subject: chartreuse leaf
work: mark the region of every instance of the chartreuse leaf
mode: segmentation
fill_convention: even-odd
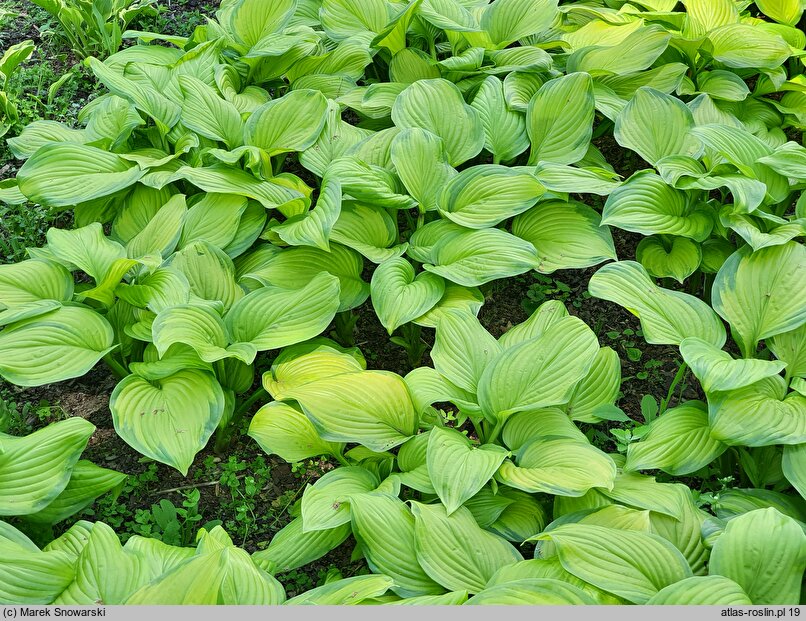
[[[745,387],[763,379],[777,375],[788,365],[784,362],[771,360],[743,359],[734,359],[726,352],[696,337],[691,337],[683,340],[680,344],[681,355],[701,384],[706,393],[714,391],[727,391]]]
[[[535,205],[545,190],[534,176],[526,172],[498,165],[480,165],[465,169],[450,180],[439,195],[437,204],[441,214],[457,224],[473,229],[479,229],[491,227],[506,219],[523,212]]]
[[[496,479],[510,486],[531,493],[541,492],[562,496],[581,496],[593,487],[612,488],[616,473],[616,465],[610,457],[587,442],[574,438],[549,438],[529,442],[518,450],[516,458],[517,466],[507,459],[496,474]]]
[[[493,420],[502,421],[511,414],[520,410],[541,408],[566,403],[570,398],[575,385],[587,374],[599,349],[595,335],[582,321],[574,317],[568,317],[560,320],[550,326],[539,336],[516,345],[501,353],[487,365],[479,381],[478,390],[479,402],[486,416]]]
[[[303,518],[296,518],[276,533],[266,549],[253,553],[252,558],[257,565],[273,574],[284,573],[308,564],[320,558],[345,541],[350,534],[350,527],[345,524],[332,529],[307,532],[303,531]]]
[[[271,402],[256,412],[249,426],[248,435],[254,439],[266,453],[279,455],[284,460],[293,463],[321,455],[332,455],[341,454],[342,444],[325,441],[319,436],[309,419],[301,412],[289,405],[279,402]]]
[[[113,194],[131,186],[145,173],[137,166],[117,155],[91,146],[65,142],[45,144],[20,169],[17,176],[20,191],[30,200],[51,207],[68,207]]]
[[[478,286],[497,279],[514,276],[533,269],[538,263],[537,251],[532,244],[497,228],[475,230],[456,227],[437,240],[430,252],[430,262],[424,264],[423,268],[457,284],[469,287]]]
[[[593,585],[636,604],[643,604],[663,588],[691,576],[691,570],[686,560],[678,550],[667,541],[655,535],[636,531],[620,530],[599,526],[583,524],[566,524],[537,535],[533,539],[540,541],[551,541],[556,547],[559,559],[564,569]]]
[[[548,300],[540,305],[530,316],[527,320],[507,330],[499,339],[499,343],[507,349],[531,339],[537,338],[543,334],[553,325],[569,315],[568,311],[563,303],[558,300]]]
[[[350,511],[348,502],[350,497],[375,490],[380,483],[378,476],[365,468],[348,466],[337,469],[327,473],[312,485],[306,486],[302,499],[301,512],[303,523],[303,531],[320,530],[332,528],[350,522]]]
[[[512,225],[513,234],[532,243],[538,251],[539,263],[535,269],[542,273],[549,274],[558,269],[573,269],[589,267],[610,259],[617,259],[615,248],[609,228],[601,225],[601,218],[595,210],[581,203],[549,200],[540,203],[515,218]]]
[[[75,558],[65,551],[57,550],[42,552],[32,544],[26,545],[11,539],[0,537],[0,569],[4,578],[0,585],[0,603],[10,605],[50,604],[72,581],[75,575]]]
[[[699,141],[689,133],[694,126],[694,120],[690,109],[680,100],[649,87],[640,87],[635,93],[628,103],[615,119],[614,136],[619,144],[636,152],[646,161],[654,165],[664,157],[672,155],[695,155],[700,149]]]
[[[602,406],[612,405],[617,399],[621,385],[621,363],[617,352],[608,347],[601,347],[598,352],[586,376],[577,384],[570,399],[564,408],[567,416],[574,420],[585,422],[597,422],[602,418],[596,411]]]
[[[717,347],[723,347],[726,337],[723,324],[707,304],[691,295],[658,287],[640,264],[632,261],[622,261],[606,265],[598,270],[589,281],[589,291],[593,296],[614,302],[626,308],[640,319],[645,339],[652,344],[678,344],[687,337],[697,337]]]
[[[533,34],[546,30],[552,23],[557,13],[557,4],[551,0],[499,0],[487,8],[482,16],[480,25],[487,33],[498,49],[504,48],[516,41]]]
[[[600,490],[604,495],[611,499],[631,506],[650,510],[679,520],[683,519],[685,507],[680,498],[681,490],[688,492],[686,487],[679,484],[671,484],[657,483],[653,477],[623,472],[617,476],[613,488],[606,490]]]
[[[229,10],[225,13],[228,29],[241,42],[249,48],[256,46],[261,39],[278,31],[291,19],[297,7],[297,3],[293,0],[280,0],[269,4],[254,0],[240,0],[229,5]]]
[[[384,603],[383,605],[423,606],[445,606],[460,605],[467,601],[468,595],[467,591],[455,591],[440,595],[436,595],[412,597]]]
[[[125,604],[178,605],[244,604],[259,605],[276,605],[284,602],[285,594],[281,585],[270,575],[256,565],[245,551],[235,547],[219,525],[209,533],[202,530],[202,537],[195,555],[143,587],[126,600]]]
[[[245,197],[236,195],[211,193],[205,195],[188,210],[177,247],[181,248],[195,241],[202,240],[222,248],[227,246],[236,236],[241,217],[247,208],[248,201]]]
[[[429,130],[416,127],[410,127],[399,132],[392,141],[390,147],[390,156],[396,171],[410,195],[416,199],[422,212],[436,209],[439,192],[456,173],[448,161],[443,139]]]
[[[129,375],[117,385],[110,398],[110,406],[116,431],[128,444],[146,456],[169,465],[186,474],[197,452],[203,448],[223,415],[225,404],[224,392],[216,379],[209,374],[199,370],[184,370],[159,380],[148,381],[136,375]]]
[[[298,289],[286,289],[272,286],[259,289],[245,296],[235,304],[225,318],[225,324],[233,340],[239,343],[250,343],[259,351],[274,349],[303,341],[318,335],[328,326],[339,306],[339,278],[322,271],[306,285]]]
[[[572,53],[568,59],[567,66],[568,71],[585,72],[596,74],[614,74],[622,76],[647,69],[666,49],[671,37],[668,31],[660,26],[652,25],[634,31],[616,45],[593,45],[584,47]]]
[[[102,225],[96,222],[81,228],[70,230],[64,230],[52,228],[47,232],[48,248],[54,260],[60,263],[69,269],[80,269],[93,278],[96,282],[100,282],[108,270],[115,261],[126,256],[125,250],[120,244],[105,237]]]
[[[97,466],[86,460],[79,460],[73,468],[67,485],[58,496],[43,509],[27,517],[29,521],[51,525],[61,521],[77,513],[89,505],[98,497],[120,486],[127,478],[126,474]]]
[[[703,523],[712,516],[696,506],[692,492],[685,485],[673,485],[669,491],[669,496],[676,499],[676,504],[681,508],[677,517],[655,511],[650,511],[649,516],[652,532],[671,542],[685,556],[694,575],[705,575],[709,551],[704,542],[703,535]]]
[[[414,516],[417,560],[430,577],[449,590],[465,590],[471,593],[479,593],[495,572],[503,566],[521,561],[522,557],[514,547],[503,538],[483,530],[478,526],[469,510],[463,507],[449,515],[442,504],[427,505],[412,501],[412,512]]]
[[[408,507],[399,498],[383,493],[375,492],[355,496],[350,505],[353,534],[360,545],[368,564],[373,572],[390,576],[394,581],[393,591],[403,597],[440,594],[445,590],[425,572],[416,555],[415,519]],[[394,533],[394,537],[389,536],[390,531]]]
[[[508,454],[507,450],[495,444],[486,444],[476,447],[463,435],[456,430],[435,427],[430,431],[427,452],[428,473],[438,496],[445,506],[447,515],[451,515],[468,499],[477,493],[493,475]]]
[[[258,350],[250,343],[239,343],[229,346],[224,322],[220,315],[208,307],[188,305],[181,305],[166,309],[158,314],[152,325],[153,342],[161,357],[165,354],[169,347],[176,343],[182,343],[193,348],[204,362],[213,362],[226,358],[233,357],[247,364],[251,364]]]
[[[696,401],[689,401],[669,410],[651,422],[648,431],[639,442],[629,444],[627,451],[626,470],[660,469],[672,475],[682,475],[689,474],[703,468],[726,450],[728,446],[711,437],[707,411],[704,403]]]
[[[368,32],[375,34],[381,32],[390,20],[389,8],[387,3],[382,0],[371,0],[367,2],[359,2],[355,0],[323,0],[319,17],[323,27],[330,37],[337,41],[356,35]]]
[[[21,386],[36,386],[61,381],[86,374],[104,356],[113,349],[114,332],[111,326],[102,316],[86,308],[78,307],[61,307],[48,313],[23,320],[8,326],[0,333],[0,375],[8,381]]]
[[[444,313],[437,325],[436,334],[431,354],[435,369],[445,378],[457,386],[475,394],[479,380],[487,365],[502,351],[502,347],[481,325],[475,315],[465,311],[451,310]]]
[[[636,249],[636,258],[643,266],[649,274],[657,278],[673,278],[682,284],[684,280],[694,273],[701,264],[702,256],[700,245],[688,238],[676,236],[671,239],[664,239],[660,236],[651,236],[641,240]]]
[[[550,162],[560,164],[572,164],[582,159],[587,151],[592,135],[592,126],[595,110],[591,75],[579,72],[566,75],[546,82],[537,92],[529,103],[526,114],[526,125],[531,145],[529,164],[535,165],[539,162]]]
[[[802,296],[792,295],[792,291],[799,291],[806,287],[806,249],[801,243],[789,242],[783,245],[768,247],[755,252],[750,247],[745,246],[733,254],[723,265],[716,277],[713,288],[713,307],[731,326],[731,333],[745,357],[753,357],[759,341],[797,328],[806,322],[806,301]]]
[[[234,303],[243,296],[243,291],[235,281],[235,269],[231,259],[220,249],[205,241],[196,241],[186,246],[180,251],[173,255],[170,262],[172,268],[184,275],[189,284],[191,293],[205,300],[214,301],[222,303],[225,310],[229,310]],[[166,288],[174,289],[175,285]]]
[[[285,391],[286,397],[297,401],[323,439],[339,442],[357,442],[376,452],[382,452],[400,444],[416,432],[418,418],[405,383],[398,375],[381,371],[362,371],[323,378]]]
[[[709,395],[709,417],[712,437],[731,445],[762,446],[777,444],[797,445],[806,441],[806,397],[796,392],[787,392],[787,384],[781,376],[772,376],[745,387],[725,392],[714,392]]]
[[[606,169],[594,169],[580,168],[547,162],[540,162],[533,172],[538,179],[548,190],[567,193],[580,192],[595,194],[605,196],[611,193],[620,183],[618,175]]]
[[[785,446],[783,451],[782,464],[782,471],[786,478],[804,499],[806,499],[806,442],[801,444]]]
[[[724,533],[716,540],[710,557],[709,570],[711,574],[724,576],[736,582],[746,592],[753,604],[799,604],[801,583],[806,564],[806,534],[795,520],[770,507],[749,512],[729,520]]]
[[[73,297],[74,283],[69,271],[59,264],[49,260],[37,259],[30,259],[16,263],[0,265],[0,305],[11,308],[21,305],[45,300],[68,301]]]
[[[510,417],[504,427],[502,435],[503,442],[514,452],[535,440],[550,438],[567,438],[585,442],[586,437],[561,409],[555,408],[545,408],[539,410],[520,412]]]
[[[45,508],[59,496],[69,483],[72,470],[96,427],[82,418],[75,417],[57,422],[24,437],[16,437],[0,433],[0,515],[26,515],[33,514]]]
[[[198,79],[189,75],[179,75],[178,82],[184,98],[182,105],[182,122],[185,126],[203,136],[212,140],[224,142],[228,148],[233,149],[241,145],[243,123],[238,109],[232,104],[224,99],[210,86]]]
[[[289,289],[298,289],[311,283],[313,279],[326,272],[339,278],[339,312],[351,309],[363,303],[369,295],[369,286],[362,279],[363,262],[359,255],[343,246],[333,245],[328,252],[318,248],[298,247],[275,253],[268,257],[263,264],[249,272],[248,277],[268,286],[274,286]]]
[[[749,24],[733,23],[718,27],[708,33],[712,57],[727,67],[736,68],[774,69],[783,63],[791,54],[790,48],[780,36],[764,29],[755,27]]]
[[[436,274],[429,272],[422,272],[416,275],[412,266],[403,256],[387,260],[376,268],[371,280],[372,304],[380,321],[390,334],[400,326],[419,317],[435,306],[443,296],[445,289],[444,279]]]
[[[508,107],[505,99],[503,83],[497,76],[491,75],[482,82],[471,104],[477,112],[484,130],[485,138],[485,149],[492,154],[496,162],[512,160],[519,155],[529,147],[529,138],[526,131],[526,123],[524,115],[516,110],[512,110]]]
[[[749,605],[753,603],[741,587],[734,580],[718,575],[710,576],[694,576],[670,585],[662,589],[647,601],[646,605],[713,605],[726,606]]]
[[[40,301],[24,303],[15,307],[0,311],[0,327],[43,315],[58,309],[63,305],[55,300],[40,300]]]
[[[526,578],[499,584],[485,588],[467,601],[464,605],[550,605],[554,606],[569,605],[596,605],[597,601],[580,588],[559,580],[547,578]]]
[[[406,249],[406,244],[397,245],[397,229],[395,223],[387,212],[379,207],[354,202],[342,203],[342,208],[338,219],[331,230],[330,239],[355,250],[374,263],[378,264],[390,259],[401,255]]]
[[[274,361],[270,371],[263,374],[263,386],[275,399],[282,400],[287,398],[286,391],[302,386],[310,382],[336,375],[361,371],[365,369],[366,364],[361,355],[351,351],[342,351],[323,343],[318,343],[319,339],[287,348]]]
[[[334,581],[307,591],[286,601],[284,605],[327,605],[331,606],[354,605],[359,604],[367,599],[381,596],[394,586],[394,582],[391,577],[377,574],[361,575]]]
[[[259,108],[250,116],[245,128],[244,135],[246,144],[258,146],[271,156],[290,151],[303,151],[313,145],[324,128],[328,106],[327,101],[322,92],[306,89],[291,91],[283,97],[270,101]]]
[[[485,136],[477,111],[465,103],[460,90],[452,83],[441,78],[416,81],[398,95],[392,108],[391,117],[396,126],[402,129],[409,128],[422,128],[442,138],[450,166],[458,166],[479,153],[484,146]]]
[[[123,549],[114,530],[102,522],[95,522],[86,545],[81,552],[76,565],[76,578],[54,602],[58,605],[90,605],[100,602],[110,605],[123,604],[133,592],[142,586],[152,577],[144,571],[143,560],[139,556]]]
[[[602,216],[602,224],[614,226],[645,235],[665,234],[689,237],[697,241],[703,241],[709,236],[713,227],[713,217],[709,210],[698,204],[689,193],[671,187],[658,175],[650,171],[640,171],[612,192],[606,201]]]

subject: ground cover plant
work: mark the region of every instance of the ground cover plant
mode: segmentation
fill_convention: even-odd
[[[806,550],[806,199],[804,36],[799,2],[711,0],[560,3],[550,0],[225,0],[184,32],[163,28],[160,3],[66,1],[46,5],[70,45],[76,80],[98,83],[73,119],[49,108],[38,121],[20,113],[18,81],[35,42],[15,42],[2,57],[8,177],[0,183],[6,260],[0,269],[0,517],[0,602],[79,604],[802,604]],[[92,46],[74,42],[63,13],[98,20]]]

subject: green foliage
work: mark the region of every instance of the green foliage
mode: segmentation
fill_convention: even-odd
[[[82,376],[102,360],[120,379],[109,400],[115,431],[133,449],[186,475],[214,434],[219,453],[242,428],[266,452],[289,462],[302,485],[273,499],[269,539],[251,556],[233,543],[223,526],[244,544],[265,525],[259,506],[271,466],[232,455],[213,473],[233,518],[204,528],[199,490],[188,492],[180,508],[166,498],[134,511],[97,505],[109,525],[80,521],[43,549],[0,521],[0,603],[279,604],[293,591],[289,604],[401,603],[502,604],[799,604],[806,559],[803,447],[806,443],[806,253],[806,148],[789,138],[806,127],[801,6],[759,0],[755,6],[710,0],[622,7],[537,0],[372,2],[224,0],[215,16],[189,33],[125,32],[139,42],[118,52],[127,22],[151,3],[121,2],[102,11],[88,0],[43,0],[105,91],[80,111],[76,127],[48,120],[33,121],[7,143],[23,167],[0,187],[0,202],[73,214],[74,229],[49,228],[44,246],[8,237],[8,263],[0,266],[0,377],[22,386],[40,386]],[[19,437],[0,435],[0,512],[24,524],[54,525],[119,485],[131,493],[139,484],[79,459],[93,428],[72,417]],[[412,370],[367,368],[358,313],[373,312],[393,343],[405,349]],[[486,294],[515,277],[527,285],[524,322],[479,320]],[[348,541],[370,573],[305,581],[297,573]],[[610,313],[619,305],[637,317],[641,330],[601,321],[591,328],[578,315],[593,302]],[[666,376],[652,346],[664,346],[684,361]],[[4,56],[6,84],[14,64],[31,52],[25,46]],[[340,466],[311,474],[303,463],[321,456]],[[646,382],[640,400],[621,386],[626,379]],[[578,272],[605,263],[578,293]],[[17,431],[16,405],[7,405],[4,426]],[[622,361],[636,374],[622,379]]]

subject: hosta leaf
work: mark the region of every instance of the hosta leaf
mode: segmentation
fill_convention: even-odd
[[[707,412],[704,404],[696,401],[689,401],[667,411],[651,423],[648,432],[642,437],[640,442],[629,444],[627,452],[626,470],[660,469],[672,475],[683,475],[695,472],[707,465],[726,450],[727,446],[718,440],[711,438]]]
[[[387,3],[382,0],[371,0],[367,2],[359,2],[355,0],[323,0],[319,18],[323,27],[330,37],[337,41],[366,32],[377,33],[381,32],[390,20]]]
[[[105,237],[102,225],[98,223],[93,223],[87,226],[71,230],[63,230],[51,227],[47,234],[48,245],[47,247],[54,259],[69,269],[80,269],[93,278],[96,282],[100,282],[106,273],[115,261],[126,256],[125,250],[120,244]]]
[[[481,325],[476,317],[471,313],[453,310],[446,312],[438,323],[434,343],[431,354],[435,369],[443,376],[457,386],[472,393],[476,392],[478,382],[485,368],[502,350],[501,346]]]
[[[621,261],[601,267],[589,281],[589,291],[593,296],[614,302],[626,308],[640,319],[645,339],[651,344],[678,344],[686,337],[696,337],[721,348],[726,338],[723,324],[707,304],[691,295],[658,287],[640,264],[632,261]]]
[[[585,441],[569,438],[556,438],[532,441],[524,446],[517,452],[517,466],[510,461],[504,462],[495,477],[507,485],[532,493],[540,492],[563,496],[581,496],[593,487],[611,488],[616,474],[616,466],[611,458]]]
[[[800,600],[801,581],[806,565],[806,535],[797,522],[772,508],[748,512],[729,521],[724,533],[716,540],[710,557],[709,572],[735,581],[746,592],[753,604],[797,604]]]
[[[388,575],[394,580],[395,586],[391,587],[394,592],[403,597],[443,593],[443,588],[428,575],[421,566],[415,552],[415,519],[404,502],[395,497],[380,493],[358,495],[350,504],[353,533],[360,545],[370,567],[374,572]],[[393,538],[387,535],[391,532],[396,533]]]
[[[718,27],[708,33],[708,39],[712,47],[711,56],[727,67],[736,68],[774,69],[783,63],[790,55],[790,49],[786,42],[778,35],[748,24],[735,23]]]
[[[499,489],[499,494],[511,501],[504,509],[497,518],[487,529],[502,536],[509,541],[519,544],[531,535],[544,529],[547,519],[545,511],[534,495],[517,490],[504,487]]]
[[[438,207],[443,216],[460,225],[473,229],[479,229],[491,227],[508,218],[523,212],[535,205],[545,190],[533,175],[511,168],[495,165],[480,165],[466,169],[448,181],[438,198]]]
[[[574,317],[568,317],[554,323],[539,336],[516,345],[498,355],[485,369],[480,379],[478,389],[479,402],[486,415],[492,419],[502,420],[510,414],[520,410],[541,408],[566,403],[570,399],[575,385],[587,374],[599,349],[595,335],[582,321]]]
[[[79,460],[72,469],[70,480],[67,485],[58,496],[43,509],[26,518],[33,522],[51,525],[61,521],[77,513],[89,505],[98,497],[121,485],[127,478],[126,474],[97,466],[86,460]]]
[[[379,319],[390,335],[399,327],[419,317],[436,305],[443,296],[445,288],[444,280],[439,276],[429,272],[422,272],[415,276],[414,268],[404,257],[397,257],[389,260],[379,265],[373,274],[371,282],[372,304]]]
[[[114,332],[109,323],[100,315],[86,308],[78,307],[61,307],[51,312],[24,320],[6,327],[0,334],[0,375],[12,383],[23,386],[37,386],[82,376],[95,366],[99,360],[113,349]]]
[[[529,159],[530,164],[541,162],[551,162],[559,164],[571,164],[583,158],[590,142],[595,109],[591,76],[585,73],[569,73],[568,75],[548,81],[538,91],[529,103],[526,114],[526,126],[532,146]]]
[[[225,310],[229,310],[233,304],[243,296],[243,290],[235,283],[235,269],[231,259],[220,249],[205,241],[197,241],[186,246],[171,258],[170,267],[184,275],[189,284],[191,293],[205,300],[221,302]],[[164,288],[156,283],[149,283],[150,286],[163,291],[165,297],[176,295],[175,284]],[[160,281],[169,278],[166,274]]]
[[[408,87],[396,98],[391,115],[396,126],[400,128],[422,128],[442,138],[450,166],[457,166],[478,154],[483,148],[485,138],[483,128],[476,111],[464,102],[460,91],[454,84],[443,79],[418,80]]]
[[[687,488],[679,484],[668,484],[656,482],[654,477],[622,472],[617,476],[613,488],[606,490],[599,490],[607,497],[618,502],[643,509],[648,509],[654,512],[669,516],[682,521],[685,509],[680,497],[681,492],[688,492]]]
[[[273,574],[278,574],[293,570],[308,564],[320,558],[343,543],[350,534],[350,528],[347,524],[331,529],[307,532],[303,531],[303,518],[296,518],[275,534],[267,548],[254,553],[252,557],[256,564]]]
[[[525,578],[488,587],[469,599],[464,605],[494,605],[498,606],[511,605],[549,605],[553,606],[572,605],[593,605],[597,604],[596,600],[580,588],[559,580],[547,578]]]
[[[485,147],[494,157],[495,161],[508,161],[514,159],[529,147],[529,140],[526,130],[526,123],[524,115],[516,110],[511,110],[507,105],[504,94],[503,84],[497,76],[488,76],[481,84],[471,104],[478,113],[485,135]]]
[[[667,541],[657,536],[636,531],[620,530],[599,526],[579,524],[567,524],[538,535],[533,539],[551,541],[556,547],[561,564],[567,571],[597,587],[637,604],[643,604],[663,588],[691,576],[691,570],[682,554]]]
[[[463,507],[449,515],[441,504],[427,505],[412,501],[412,512],[415,518],[415,531],[417,559],[428,575],[444,587],[452,591],[461,590],[476,593],[482,590],[490,578],[500,567],[520,561],[522,557],[514,547],[503,538],[483,530],[477,525],[470,511]]]
[[[675,236],[670,243],[657,236],[641,239],[636,249],[636,258],[651,275],[657,278],[673,278],[681,283],[698,269],[702,260],[700,245],[688,238]]]
[[[367,599],[381,596],[394,586],[393,578],[383,575],[371,574],[362,576],[355,576],[327,583],[322,586],[314,588],[286,601],[284,605],[319,605],[338,606],[359,604]]]
[[[710,212],[703,207],[692,201],[692,197],[684,191],[675,189],[667,185],[660,176],[648,171],[641,171],[613,191],[606,201],[602,216],[602,224],[614,226],[645,235],[658,234],[667,234],[688,237],[701,242],[709,236],[713,227],[713,218]]]
[[[245,128],[245,143],[262,148],[271,156],[290,151],[303,151],[313,145],[324,128],[328,106],[326,98],[319,91],[305,89],[291,91],[283,97],[270,101],[259,108],[250,116]]]
[[[806,322],[806,300],[791,293],[806,288],[806,249],[802,244],[790,242],[784,245],[765,248],[755,252],[746,246],[734,253],[724,264],[718,273],[713,286],[713,307],[731,326],[731,333],[746,357],[752,357],[760,340],[795,329]]]
[[[710,576],[694,576],[668,586],[662,589],[647,601],[646,605],[699,605],[738,606],[749,605],[753,603],[741,587],[734,581],[719,575]]]
[[[668,46],[671,37],[667,30],[659,26],[654,25],[636,30],[619,43],[611,46],[603,45],[588,46],[576,51],[568,58],[567,69],[569,71],[608,75],[626,75],[646,69],[656,61]]]
[[[219,194],[211,193],[205,195],[188,210],[177,247],[181,248],[195,241],[205,241],[220,248],[224,248],[235,238],[241,218],[247,207],[248,201],[245,197],[228,194]]]
[[[680,351],[683,358],[699,381],[706,393],[714,391],[727,391],[747,386],[768,377],[778,375],[786,366],[786,362],[749,359],[734,359],[726,352],[698,338],[686,338],[680,344]]]
[[[762,446],[777,444],[798,444],[806,442],[806,397],[796,392],[787,393],[786,384],[781,376],[772,376],[745,387],[725,392],[716,392],[709,395],[709,416],[712,437],[731,445]]]
[[[169,465],[186,474],[197,452],[203,448],[218,424],[224,412],[224,392],[214,377],[207,373],[196,370],[184,370],[163,379],[150,382],[135,375],[128,376],[117,385],[110,398],[110,406],[116,431],[128,444],[146,456]]]
[[[0,433],[0,515],[26,515],[33,514],[43,509],[61,494],[69,482],[72,470],[95,428],[92,424],[81,418],[76,417],[54,423],[25,437],[16,437]]]
[[[553,325],[569,315],[568,311],[564,304],[558,300],[548,300],[540,305],[530,316],[527,320],[507,330],[499,339],[501,345],[508,349],[526,341],[539,337]]]
[[[225,318],[227,328],[234,341],[253,344],[260,352],[301,342],[318,335],[329,325],[339,306],[339,278],[322,271],[306,285],[298,289],[287,289],[271,286],[261,288],[245,296],[235,304]]]
[[[91,146],[72,143],[50,143],[39,149],[20,169],[17,176],[20,190],[29,200],[51,207],[68,207],[113,194],[132,185],[143,176],[144,171],[117,155]]]
[[[636,152],[646,161],[654,165],[662,158],[671,155],[694,155],[700,150],[699,141],[689,133],[694,126],[694,120],[690,110],[681,100],[648,87],[643,87],[638,89],[616,119],[614,130],[614,137],[619,144]]]
[[[520,412],[510,417],[503,429],[502,438],[505,445],[515,452],[535,440],[550,438],[567,438],[587,443],[586,437],[570,419],[566,413],[557,408],[546,408],[539,410]]]
[[[297,7],[297,2],[293,0],[281,0],[268,4],[255,0],[241,0],[231,5],[231,9],[226,13],[229,30],[243,43],[248,47],[253,47],[264,37],[281,29],[293,15]]]
[[[589,267],[610,259],[617,258],[612,238],[608,227],[601,225],[601,218],[593,209],[580,203],[549,200],[542,202],[515,218],[512,227],[513,234],[526,240],[533,244],[537,250],[540,262],[535,269],[542,273],[548,274],[560,269],[573,269]]]
[[[806,442],[801,444],[785,446],[783,451],[782,464],[782,470],[786,478],[804,499],[806,499]]]
[[[320,530],[332,528],[350,522],[350,512],[348,502],[351,496],[370,492],[376,489],[380,482],[378,476],[364,468],[348,466],[337,469],[327,473],[313,484],[306,487],[302,497],[301,512],[303,523],[303,531]]]
[[[357,373],[343,374],[318,380],[286,391],[287,398],[296,399],[323,439],[339,442],[357,442],[376,452],[384,451],[400,444],[415,433],[418,420],[405,382],[397,375],[381,371],[364,371]]]
[[[176,247],[181,234],[182,228],[187,211],[184,195],[174,195],[170,200],[166,202],[142,230],[129,241],[126,246],[127,255],[131,258],[137,258],[153,254],[158,256],[167,257],[171,255]]]
[[[262,407],[253,417],[249,427],[248,435],[254,439],[266,453],[279,455],[283,459],[292,463],[318,456],[339,454],[343,445],[326,441],[321,439],[309,419],[295,408],[280,402],[273,402]]]
[[[0,305],[11,307],[44,300],[68,301],[72,298],[74,287],[73,277],[63,266],[48,260],[36,259],[30,259],[16,263],[0,265]]]
[[[390,148],[390,156],[396,171],[410,195],[418,201],[421,212],[436,209],[439,192],[451,178],[456,175],[456,171],[448,163],[446,150],[442,138],[426,129],[413,127],[401,130],[392,141]]]
[[[447,515],[451,515],[467,500],[478,492],[494,474],[508,454],[505,448],[492,444],[486,444],[476,447],[462,434],[454,430],[434,427],[430,433],[427,452],[427,460],[429,476],[438,496],[445,506]]]
[[[0,569],[5,577],[0,586],[0,603],[7,605],[51,604],[54,600],[71,582],[75,576],[74,559],[67,552],[56,550],[44,552],[34,551],[15,542],[0,539]]]
[[[330,237],[331,241],[337,242],[355,250],[371,261],[377,264],[401,255],[406,249],[406,244],[396,245],[397,239],[397,229],[395,223],[386,211],[381,208],[360,203],[343,203],[339,217],[331,230]]]
[[[575,420],[586,422],[597,422],[602,418],[597,415],[597,409],[601,406],[613,404],[618,397],[622,379],[621,372],[621,363],[617,352],[608,347],[601,347],[598,352],[587,374],[575,387],[573,394],[565,407],[566,415]]]
[[[351,351],[342,351],[326,343],[319,343],[319,338],[309,342],[286,348],[274,361],[270,371],[263,374],[263,386],[275,399],[282,400],[287,398],[287,391],[300,387],[310,382],[340,374],[359,372],[365,369],[366,364],[361,355]]]
[[[232,104],[221,97],[214,89],[198,79],[189,75],[182,75],[177,79],[184,98],[182,105],[182,123],[188,128],[209,139],[226,143],[228,148],[233,149],[241,144],[243,123],[238,109]]]
[[[605,169],[592,169],[580,168],[547,162],[540,162],[533,173],[544,187],[550,191],[567,193],[582,192],[605,196],[609,194],[620,185],[617,175]]]
[[[204,362],[212,362],[231,357],[237,358],[246,364],[252,364],[257,351],[250,343],[238,343],[229,347],[224,321],[217,313],[208,307],[187,305],[182,305],[166,309],[159,313],[152,325],[153,343],[162,357],[170,346],[176,343],[182,343],[193,348]]]

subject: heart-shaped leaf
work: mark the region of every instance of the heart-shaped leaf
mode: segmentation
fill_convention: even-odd
[[[436,274],[424,271],[415,276],[414,268],[405,258],[397,257],[384,262],[376,268],[370,283],[372,304],[379,319],[390,335],[400,326],[419,317],[432,308],[440,301],[445,289],[444,279]]]

